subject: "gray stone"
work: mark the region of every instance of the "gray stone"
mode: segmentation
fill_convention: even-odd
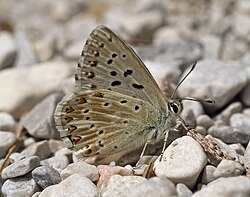
[[[247,143],[249,140],[247,132],[245,132],[241,130],[238,128],[230,126],[218,125],[214,125],[208,129],[208,134],[209,134],[217,138],[218,138],[227,143]]]
[[[204,127],[200,126],[196,126],[195,129],[197,132],[205,136],[206,134],[207,136],[207,131]]]
[[[229,124],[230,117],[235,113],[239,113],[242,109],[243,107],[241,103],[239,102],[234,102],[230,104],[228,104],[230,105],[226,107],[216,118],[218,120],[222,120],[225,124]]]
[[[248,165],[250,169],[250,141],[249,141],[244,154],[244,157],[247,162],[247,167]]]
[[[44,37],[37,41],[33,44],[37,57],[41,63],[42,62],[47,61],[53,57],[55,52],[56,52],[56,37],[50,34],[48,34],[48,35]]]
[[[30,146],[36,143],[36,140],[32,137],[25,137],[25,138],[23,142],[23,146],[26,147]]]
[[[236,151],[237,154],[244,155],[245,149],[243,145],[239,143],[235,143],[237,144],[230,144],[229,146]]]
[[[88,164],[82,161],[81,161],[74,163],[70,164],[64,169],[60,172],[62,179],[65,179],[73,174],[77,173],[78,174],[82,174],[82,176],[84,176],[88,178],[93,182],[98,180],[99,178],[99,173],[96,167],[96,166]]]
[[[211,165],[207,165],[204,169],[202,173],[201,179],[201,183],[203,184],[207,184],[215,180],[216,178],[214,176],[214,174],[213,174],[216,169],[217,168]]]
[[[18,177],[26,174],[31,171],[35,168],[40,165],[40,161],[39,157],[35,156],[33,156],[17,161],[16,162],[11,164],[5,168],[4,169],[2,172],[2,177],[3,179],[12,178]]]
[[[161,162],[158,158],[154,164],[155,174],[160,177],[165,177],[175,183],[182,183],[189,187],[189,188],[193,188],[196,182],[198,177],[202,170],[205,166],[207,162],[207,157],[199,143],[189,136],[185,136],[177,139],[170,144],[167,148],[164,153]]]
[[[49,142],[49,146],[52,153],[55,153],[60,150],[66,147],[63,141],[61,140],[50,139]]]
[[[59,133],[56,129],[54,125],[55,125],[54,118],[54,113],[56,105],[62,98],[61,94],[56,93],[48,96],[33,108],[28,115],[24,118],[23,123],[24,127],[26,128],[28,133],[32,136],[36,138],[45,139],[58,139],[60,138]]]
[[[54,156],[52,157],[41,161],[41,165],[53,167],[54,168],[58,171],[59,171],[59,172],[67,167],[69,163],[69,160],[67,156],[63,155],[59,156]]]
[[[204,105],[208,111],[212,112],[221,108],[224,106],[242,90],[247,83],[247,76],[244,70],[239,68],[238,64],[231,62],[225,63],[218,60],[204,60],[199,62],[194,70],[187,80],[179,87],[178,91],[181,98],[186,97],[193,97],[201,99],[210,99],[215,100],[216,104],[208,104]]]
[[[174,196],[176,195],[176,191],[175,186],[172,182],[167,179],[158,177],[154,177],[138,185],[126,194],[126,196],[135,197],[141,196],[146,197],[150,197],[154,196],[161,197],[170,196]]]
[[[249,36],[250,32],[250,25],[249,16],[243,15],[236,15],[234,19],[235,19],[234,24],[234,33],[237,37],[246,38]]]
[[[40,188],[32,178],[30,175],[26,175],[26,176],[9,179],[5,181],[2,187],[2,190],[3,196],[10,197],[17,197],[15,196],[22,197],[31,196],[37,192],[40,191]]]
[[[213,174],[215,178],[224,177],[238,176],[244,173],[244,168],[238,162],[229,160],[222,160],[217,167]]]
[[[70,164],[72,161],[72,154],[73,154],[72,150],[69,149],[65,147],[65,148],[59,150],[55,153],[55,157],[56,156],[66,155],[68,157]]]
[[[11,154],[9,158],[11,163],[15,163],[15,162],[25,159],[25,156],[23,154],[16,152],[15,152]]]
[[[0,50],[0,69],[13,65],[13,64],[15,60],[17,50],[17,46],[12,35],[10,33],[6,32],[1,32],[0,35],[0,41],[1,45]]]
[[[180,197],[191,197],[193,193],[192,192],[185,184],[179,183],[176,185],[177,196]]]
[[[241,93],[240,95],[241,101],[245,104],[243,105],[250,106],[250,82],[248,82],[248,83]],[[250,79],[250,72],[249,61],[248,64],[244,69],[247,74],[249,81]],[[249,55],[250,57],[250,54]]]
[[[55,61],[53,62],[48,62],[27,68],[16,68],[6,69],[0,73],[0,111],[5,111],[12,114],[16,118],[20,117],[24,113],[31,110],[34,105],[52,92],[60,91],[58,89],[58,84],[69,76],[72,76],[72,67],[65,63],[60,61]]]
[[[139,185],[147,181],[145,178],[138,176],[126,176],[114,175],[109,179],[107,187],[102,191],[102,195],[103,197],[107,197],[111,196],[118,197],[118,196],[123,197],[127,196],[128,193],[132,191]]]
[[[0,131],[0,151],[1,149],[0,154],[0,159],[4,157],[7,153],[10,147],[15,143],[17,139],[15,135],[13,133],[9,132]]]
[[[238,141],[235,143],[240,143],[247,144],[250,139],[250,134],[249,130],[250,126],[250,116],[240,113],[236,113],[232,115],[230,119],[230,125],[235,128],[238,129],[239,129],[238,137]]]
[[[177,28],[175,28],[167,26],[163,26],[163,27],[158,28],[154,34],[154,38],[153,39],[154,43],[170,43],[183,41],[182,40],[181,36]]]
[[[0,130],[7,131],[15,131],[16,126],[16,122],[12,116],[8,113],[4,112],[0,112]]]
[[[198,116],[196,122],[197,120],[197,125],[200,126],[205,127],[203,128],[207,129],[213,125],[213,120],[207,115],[203,114],[203,115]]]
[[[38,142],[37,142],[31,145],[24,149],[21,153],[22,154],[26,157],[33,156],[37,156],[42,160],[48,158],[51,154],[50,147],[49,149],[49,144],[47,140],[42,141]]]
[[[44,189],[49,186],[57,184],[61,182],[61,178],[59,172],[53,168],[48,166],[42,166],[35,168],[32,172],[32,176],[36,183]]]
[[[238,177],[220,178],[208,184],[207,187],[202,188],[202,189],[194,194],[193,197],[203,197],[220,196],[233,197],[237,196],[246,197],[250,195],[250,186],[249,188],[250,182],[250,178],[245,176],[240,176]]]
[[[58,196],[70,196],[74,197],[81,196],[87,197],[100,196],[100,194],[97,188],[89,179],[85,177],[80,174],[73,174],[73,175],[62,181],[58,184],[56,185],[50,186],[44,189],[41,193],[39,197]]]
[[[183,110],[181,114],[181,117],[188,117],[188,115],[190,112],[191,110],[193,113],[195,118],[196,118],[201,115],[204,114],[204,110],[201,104],[202,103],[197,102],[184,100],[183,103]],[[196,120],[195,121],[196,123]]]
[[[250,116],[250,108],[246,108],[241,112],[244,114]]]
[[[222,42],[221,44],[221,39],[219,37],[212,35],[206,35],[202,37],[201,40],[200,39],[202,45],[203,45],[205,49],[204,52],[205,50],[204,58],[209,59],[218,59],[220,50],[221,48],[220,49]]]

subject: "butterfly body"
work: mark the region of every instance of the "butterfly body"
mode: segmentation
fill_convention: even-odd
[[[169,101],[165,99],[154,79],[142,62],[129,45],[105,26],[98,26],[91,34],[85,45],[80,59],[75,77],[76,83],[76,89],[71,95],[67,95],[58,105],[55,112],[55,118],[56,126],[63,140],[67,146],[75,151],[78,158],[82,158],[89,163],[101,164],[119,160],[124,155],[143,146],[147,142],[157,142],[163,139],[165,131],[175,126],[178,115],[182,111],[182,106],[181,102]]]

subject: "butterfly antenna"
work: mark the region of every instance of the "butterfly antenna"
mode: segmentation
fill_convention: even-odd
[[[203,103],[208,103],[212,104],[216,102],[214,100],[206,99],[205,100],[193,98],[183,98],[180,100],[186,100],[195,101]]]
[[[175,89],[170,98],[173,99],[175,95],[178,88],[189,75],[194,69],[196,67],[197,61],[195,61],[192,66],[190,70],[185,76],[177,85]]]

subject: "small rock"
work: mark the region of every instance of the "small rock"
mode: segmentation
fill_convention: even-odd
[[[77,41],[70,44],[64,51],[64,55],[66,58],[73,59],[78,59],[80,54],[80,50],[81,52],[83,48],[83,43],[82,43],[77,40]]]
[[[154,39],[153,37],[154,43],[169,43],[178,42],[184,40],[181,37],[180,33],[179,33],[177,28],[170,27],[168,26],[163,26],[165,27],[158,28],[156,32],[154,34]]]
[[[239,135],[235,137],[239,138],[238,139],[238,141],[234,143],[240,143],[247,144],[250,139],[250,134],[249,130],[250,126],[250,116],[240,113],[236,113],[232,115],[230,119],[230,125],[235,128],[239,130],[241,132],[237,133]]]
[[[31,196],[37,192],[40,191],[40,188],[32,178],[30,175],[30,174],[25,176],[11,179],[6,180],[3,185],[2,188],[3,197],[4,196]]]
[[[5,131],[15,131],[16,126],[16,122],[12,116],[8,113],[4,112],[0,112],[0,130]]]
[[[238,68],[240,67],[235,63],[227,63],[217,60],[211,60],[203,60],[199,62],[194,70],[187,80],[179,87],[178,92],[181,98],[188,97],[192,97],[202,99],[210,99],[215,100],[216,104],[207,104],[203,106],[210,112],[213,112],[221,108],[227,104],[231,100],[242,90],[247,83],[247,76],[244,70]]]
[[[96,167],[93,165],[88,164],[82,161],[81,163],[80,161],[75,163],[70,164],[64,169],[60,172],[62,179],[65,179],[73,174],[77,173],[78,174],[83,174],[81,175],[88,178],[93,182],[98,180],[99,178],[99,173]]]
[[[206,134],[207,136],[207,131],[204,127],[200,126],[196,126],[195,129],[197,132],[205,136]]]
[[[246,108],[242,111],[243,113],[244,114],[250,116],[250,108]]]
[[[177,196],[180,197],[191,197],[193,193],[192,192],[185,184],[179,183],[176,185]]]
[[[32,172],[32,176],[36,183],[44,189],[49,186],[57,184],[61,182],[61,178],[59,172],[53,168],[48,166],[42,166],[35,168]]]
[[[15,118],[19,118],[24,113],[31,110],[34,105],[41,100],[46,96],[52,92],[60,91],[58,89],[58,84],[69,76],[73,76],[72,75],[73,68],[64,62],[60,61],[55,61],[53,62],[48,62],[30,67],[26,68],[14,68],[6,69],[0,73],[0,111],[5,111],[12,114]]]
[[[25,156],[23,154],[16,152],[15,152],[11,154],[9,158],[11,163],[15,163],[15,162],[25,159]]]
[[[250,32],[250,25],[249,16],[240,15],[236,15],[234,19],[235,19],[234,24],[235,22],[234,27],[234,34],[238,37],[247,38],[245,37],[249,36]]]
[[[224,177],[238,176],[242,174],[244,171],[244,167],[243,169],[242,165],[235,161],[227,160],[222,160],[217,167],[213,174],[215,178]]]
[[[13,133],[9,132],[0,131],[0,151],[1,149],[0,154],[0,159],[4,157],[7,153],[10,147],[15,143],[17,139],[15,135]]]
[[[187,112],[188,109],[183,108],[186,110],[184,112],[184,109],[181,115],[181,118],[184,120],[186,125],[188,125],[193,128],[196,126],[196,118],[194,114],[193,110],[189,109],[189,112],[188,110]],[[185,107],[184,104],[183,106]]]
[[[237,154],[244,155],[245,150],[244,146],[241,145],[243,144],[237,143],[235,144],[230,144],[229,146],[236,151]]]
[[[59,172],[64,169],[69,165],[69,160],[67,156],[63,155],[59,156],[54,156],[52,157],[41,161],[41,165],[48,166],[52,167],[59,171]]]
[[[250,95],[250,82],[248,82],[248,83],[241,93],[240,96],[241,101],[245,104],[243,105],[250,106],[250,97],[249,99]],[[249,61],[248,64],[245,68],[245,73],[246,71],[249,81],[250,79],[250,74]],[[250,52],[249,54],[249,59],[250,57]]]
[[[55,36],[51,35],[47,36],[46,36],[38,41],[34,43],[34,48],[37,56],[39,60],[40,61],[42,62],[47,61],[52,58],[56,50],[56,40]]]
[[[42,141],[41,141],[33,144],[24,149],[21,153],[22,154],[26,157],[33,156],[37,156],[42,160],[48,158],[51,154],[48,141],[46,140]]]
[[[212,35],[205,35],[207,36],[203,36],[201,40],[201,44],[203,45],[205,49],[204,52],[205,50],[204,58],[209,59],[209,58],[212,59],[218,59],[220,50],[222,49],[220,48],[222,43],[221,44],[221,39],[219,37]]]
[[[117,174],[123,176],[128,176],[133,174],[131,169],[132,168],[128,169],[124,167],[119,166],[103,165],[98,165],[97,168],[99,172],[100,176],[100,177],[97,183],[97,187],[100,188],[104,188],[106,187],[111,176]]]
[[[207,129],[213,125],[213,120],[207,115],[203,114],[199,116],[198,115],[196,122],[197,120],[197,125],[200,126],[205,127],[203,128]]]
[[[52,94],[47,97],[34,107],[24,119],[23,122],[24,127],[25,127],[30,135],[36,138],[45,139],[60,139],[59,133],[56,129],[54,125],[55,125],[54,118],[54,113],[56,105],[62,98],[62,94],[54,93],[56,94]]]
[[[24,142],[23,140],[23,145],[25,148],[29,146],[31,146],[31,145],[36,143],[36,140],[32,137],[25,137]]]
[[[17,46],[12,35],[10,33],[6,32],[1,32],[0,35],[0,41],[1,45],[0,50],[0,71],[3,68],[13,65],[13,63],[14,63],[17,51]]]
[[[48,142],[49,142],[49,146],[52,153],[56,153],[58,151],[66,147],[63,141],[61,140],[50,139]]]
[[[72,161],[72,153],[73,155],[72,151],[73,150],[71,150],[66,147],[65,148],[58,150],[55,154],[55,156],[59,156],[64,155],[68,157],[70,164]]]
[[[127,176],[113,175],[109,180],[107,187],[102,191],[102,195],[103,197],[116,196],[124,197],[127,196],[128,193],[133,191],[136,187],[142,183],[147,181],[145,178],[137,176]]]
[[[15,163],[10,164],[10,165],[3,169],[2,174],[2,178],[4,179],[18,177],[26,174],[31,171],[35,168],[40,165],[40,161],[39,157],[35,156],[31,156],[31,157],[26,158],[15,162]]]
[[[138,185],[127,193],[126,196],[135,197],[141,196],[146,197],[150,197],[155,196],[159,197],[174,196],[176,195],[176,191],[175,186],[172,182],[167,179],[158,177],[155,177],[151,178],[146,181],[145,181]]]
[[[92,183],[89,179],[85,177],[80,174],[73,174],[66,179],[62,181],[58,184],[57,185],[53,185],[44,189],[41,193],[39,197],[58,196],[82,196],[87,197],[100,196],[100,194],[97,188],[94,183]]]
[[[202,189],[194,194],[193,197],[200,197],[221,196],[232,197],[239,196],[246,197],[250,195],[250,186],[249,188],[250,182],[250,178],[245,176],[240,176],[238,177],[232,177],[224,178],[220,178],[208,184],[207,187],[202,188]]]
[[[222,120],[225,124],[229,124],[230,117],[235,113],[239,113],[242,109],[243,107],[241,103],[239,102],[235,102],[233,103],[232,103],[223,110],[216,118],[218,120]]]
[[[202,173],[201,182],[203,184],[207,184],[215,180],[216,178],[214,176],[214,174],[213,174],[216,169],[217,168],[211,165],[207,165],[204,169]]]
[[[200,173],[206,164],[207,162],[207,157],[199,143],[189,136],[185,136],[177,139],[170,144],[167,148],[164,153],[161,162],[158,157],[154,165],[155,174],[160,177],[165,177],[169,179],[175,183],[182,183],[189,187],[189,188],[193,188]]]
[[[183,110],[181,114],[181,117],[188,117],[188,115],[190,112],[191,110],[193,113],[195,118],[196,118],[201,115],[204,114],[204,110],[201,104],[202,103],[197,102],[184,100],[183,103]],[[192,96],[191,94],[190,96]],[[196,123],[196,120],[195,121]]]
[[[217,138],[218,138],[227,143],[247,143],[249,140],[248,135],[245,131],[241,130],[238,128],[230,126],[216,125],[214,125],[208,129],[208,134],[209,134]]]

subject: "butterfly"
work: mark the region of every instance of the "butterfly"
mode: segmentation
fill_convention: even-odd
[[[103,25],[99,25],[93,30],[86,42],[77,66],[77,72],[75,75],[75,91],[71,94],[64,97],[58,104],[55,111],[55,123],[62,139],[70,149],[74,150],[77,158],[82,159],[89,163],[96,164],[107,164],[113,161],[118,161],[126,154],[143,146],[148,143],[155,143],[164,139],[167,130],[175,127],[178,119],[183,107],[181,99],[165,98],[156,82],[142,61],[128,44],[121,38],[107,27]]]

